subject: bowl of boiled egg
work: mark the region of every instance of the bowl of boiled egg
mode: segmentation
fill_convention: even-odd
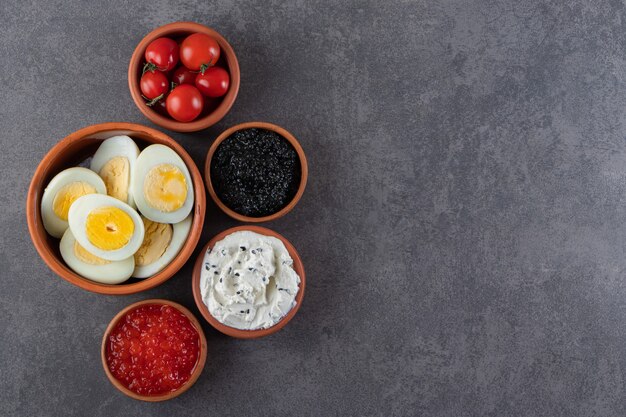
[[[105,123],[90,126],[70,134],[51,149],[38,166],[31,183],[27,200],[27,217],[30,235],[38,252],[49,267],[58,275],[73,284],[90,291],[107,294],[129,294],[155,287],[173,276],[188,260],[199,240],[205,215],[206,199],[202,178],[194,162],[184,149],[168,136],[154,129],[132,123]]]

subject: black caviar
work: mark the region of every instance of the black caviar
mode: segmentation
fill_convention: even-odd
[[[220,144],[213,155],[210,169],[212,185],[219,199],[232,210],[242,215],[253,217],[261,217],[273,214],[285,207],[294,197],[298,189],[301,177],[301,170],[298,154],[288,141],[275,132],[263,129],[251,128],[235,132]]]

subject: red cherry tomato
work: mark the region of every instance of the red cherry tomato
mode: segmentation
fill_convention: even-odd
[[[164,95],[168,90],[169,83],[167,78],[162,72],[158,71],[146,71],[142,76],[140,80],[140,88],[143,96],[149,100],[153,100],[159,96]]]
[[[203,33],[194,33],[183,40],[180,49],[180,59],[184,66],[193,71],[200,71],[202,72],[207,68],[214,65],[218,61],[220,54],[220,48],[216,40],[209,36]]]
[[[202,94],[208,97],[221,97],[228,91],[230,80],[228,72],[222,68],[218,67],[213,67],[206,69],[204,73],[201,73],[196,77],[195,84]]]
[[[198,74],[197,72],[194,72],[183,66],[177,68],[174,72],[172,77],[172,81],[178,85],[186,84],[193,85]]]
[[[171,39],[164,37],[160,38],[157,38],[148,45],[145,52],[145,59],[148,66],[152,65],[151,70],[157,69],[161,71],[168,71],[174,68],[177,64],[179,60],[179,47],[177,43]]]
[[[176,86],[169,94],[166,101],[167,110],[170,116],[176,120],[182,122],[189,122],[198,117],[202,110],[204,103],[204,99],[199,90],[195,87],[187,84]]]

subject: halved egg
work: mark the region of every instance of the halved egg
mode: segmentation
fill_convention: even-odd
[[[159,272],[172,262],[173,259],[177,256],[184,244],[191,228],[192,220],[191,214],[181,222],[175,224],[161,223],[154,222],[142,216],[145,232],[143,244],[134,255],[135,263],[135,269],[132,276],[136,278],[147,278]]]
[[[109,284],[118,284],[127,280],[133,272],[135,265],[134,256],[118,261],[109,261],[98,257],[90,253],[79,244],[76,240],[70,229],[66,229],[60,242],[60,252],[62,257],[68,266],[75,272],[83,277],[100,283]]]
[[[78,167],[73,167],[60,172],[50,181],[43,194],[41,202],[41,214],[44,227],[49,234],[57,238],[61,238],[68,227],[68,217],[69,209],[78,198],[88,194],[106,194],[106,187],[104,181],[94,172],[86,168]]]
[[[106,194],[126,203],[132,207],[135,207],[133,196],[130,190],[130,185],[133,174],[135,162],[140,153],[139,149],[135,142],[128,136],[115,136],[103,141],[93,156],[90,166],[91,170],[97,173],[103,179],[106,186]]]
[[[167,146],[159,144],[147,146],[140,154],[136,162],[134,175],[131,184],[131,190],[138,209],[145,217],[155,222],[175,224],[185,219],[190,213],[193,207],[194,197],[193,184],[188,170],[184,162],[177,153]]]
[[[70,208],[69,215],[69,227],[79,244],[92,254],[110,261],[119,261],[133,256],[142,244],[144,237],[144,225],[138,213],[128,205],[110,196],[97,194],[83,196],[75,201]]]

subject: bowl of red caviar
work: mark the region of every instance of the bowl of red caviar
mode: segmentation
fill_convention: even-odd
[[[149,299],[132,304],[123,309],[113,318],[105,331],[102,342],[101,355],[103,366],[107,377],[118,390],[134,399],[151,402],[165,401],[181,395],[193,385],[201,373],[205,364],[207,351],[206,338],[198,321],[188,309],[172,301],[161,299]]]

